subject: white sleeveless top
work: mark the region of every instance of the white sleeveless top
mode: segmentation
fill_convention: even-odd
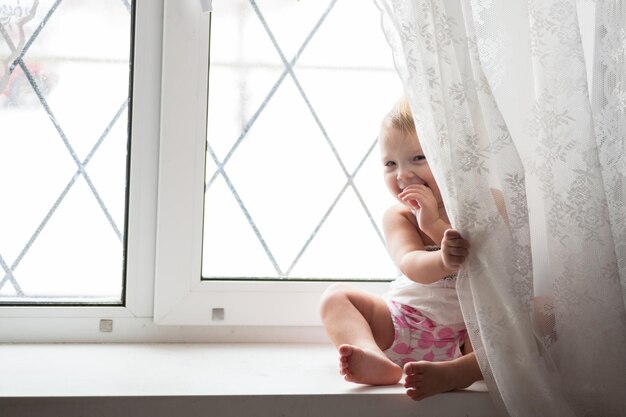
[[[439,325],[452,325],[464,323],[456,290],[456,275],[452,275],[430,284],[421,284],[411,280],[402,274],[400,277],[391,282],[390,290],[384,296],[385,299],[414,307],[418,309],[425,315],[435,323]],[[439,249],[437,246],[425,248],[430,251]]]

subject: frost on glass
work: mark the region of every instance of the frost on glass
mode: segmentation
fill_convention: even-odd
[[[125,200],[131,10],[127,0],[0,0],[0,180],[2,196],[0,207],[0,303],[70,302],[121,303],[123,291],[123,255]]]
[[[383,212],[393,201],[383,183],[377,138],[381,119],[403,92],[394,68],[391,52],[380,27],[379,13],[374,4],[359,1],[230,0],[214,3],[211,24],[209,103],[207,127],[207,160],[202,273],[204,278],[307,279],[390,279],[397,275],[386,251],[381,226]]]

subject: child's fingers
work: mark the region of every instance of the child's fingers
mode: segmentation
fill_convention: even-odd
[[[432,197],[432,191],[428,187],[421,185],[413,185],[404,189],[399,195],[400,199],[409,196],[420,196],[424,198]]]
[[[462,257],[466,257],[469,253],[468,249],[464,247],[448,247],[444,252],[446,255],[451,256]]]
[[[459,267],[462,265],[466,258],[465,256],[448,256],[446,259],[445,263],[454,267]]]
[[[469,248],[470,245],[468,241],[462,237],[458,231],[454,229],[447,229],[444,233],[444,240],[447,245],[456,247],[460,247]]]
[[[449,248],[457,248],[468,249],[470,246],[469,242],[461,238],[457,239],[446,239],[444,245]]]
[[[417,195],[407,195],[401,198],[402,201],[411,205],[414,207],[419,208],[423,207],[425,204],[425,200],[423,196]]]
[[[460,233],[455,229],[446,229],[444,233],[444,238],[453,239],[462,239],[462,237]]]
[[[442,255],[444,259],[444,264],[445,264],[453,268],[457,268],[461,266],[469,254],[469,242],[461,237],[461,234],[457,231],[453,229],[449,229],[444,232],[444,238],[442,242]]]
[[[404,190],[431,190],[426,185],[422,184],[412,184],[405,187]]]
[[[416,200],[414,201],[424,200],[423,196],[420,195],[415,193],[408,193],[406,194],[400,194],[399,197],[401,200],[405,201]]]
[[[404,192],[399,194],[399,198],[403,200],[408,200],[406,199],[413,200],[424,200],[428,197],[420,193],[409,192],[405,193]]]

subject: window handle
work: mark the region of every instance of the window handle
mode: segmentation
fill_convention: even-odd
[[[203,12],[210,12],[213,10],[212,7],[212,0],[200,0],[201,5]]]

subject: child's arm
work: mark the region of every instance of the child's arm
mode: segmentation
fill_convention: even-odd
[[[396,205],[387,210],[383,219],[383,226],[388,250],[394,262],[405,276],[418,283],[427,284],[435,282],[446,276],[455,272],[458,268],[454,262],[444,262],[443,250],[430,252],[425,250],[423,241],[418,231],[417,221],[410,209],[401,205]],[[444,234],[442,244],[446,245],[446,239]]]

